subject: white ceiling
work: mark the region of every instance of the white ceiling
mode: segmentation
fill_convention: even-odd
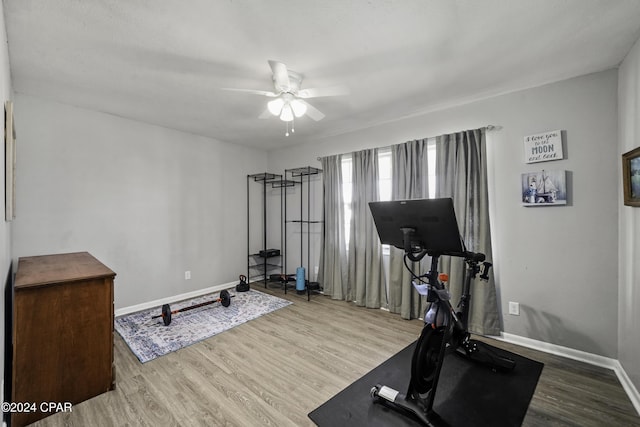
[[[9,47],[12,82],[15,91],[230,142],[267,149],[294,145],[467,101],[611,68],[618,65],[640,35],[640,1],[632,0],[264,0],[3,0]],[[304,75],[303,88],[347,85],[350,95],[309,100],[327,116],[317,123],[306,117],[296,120],[295,135],[284,137],[285,123],[276,118],[258,120],[269,99],[262,96],[219,90],[224,87],[273,90],[268,59],[278,60]]]

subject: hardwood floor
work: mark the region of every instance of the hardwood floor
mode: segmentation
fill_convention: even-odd
[[[140,364],[117,333],[115,337],[116,389],[74,406],[72,413],[59,413],[37,422],[35,426],[314,426],[307,414],[357,379],[415,340],[423,326],[419,320],[407,321],[383,311],[360,308],[319,295],[313,296],[310,302],[304,297],[274,289],[267,292],[292,300],[294,304],[237,327],[194,345],[144,364]],[[524,426],[640,426],[640,419],[613,372],[609,370],[497,341],[491,340],[492,344],[542,362],[545,366],[524,422]]]

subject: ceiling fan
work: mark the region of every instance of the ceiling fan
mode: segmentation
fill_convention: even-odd
[[[293,122],[294,118],[298,118],[306,115],[316,121],[322,120],[325,115],[306,101],[306,99],[319,97],[336,96],[348,94],[348,89],[344,86],[336,86],[321,88],[301,89],[301,85],[304,75],[289,69],[284,63],[278,61],[270,60],[268,62],[272,70],[274,91],[267,91],[247,89],[222,88],[226,90],[262,95],[273,99],[267,103],[267,109],[258,117],[262,120],[276,115],[283,121],[287,122],[287,131],[284,135],[288,136],[288,122]],[[294,133],[293,124],[291,128]]]

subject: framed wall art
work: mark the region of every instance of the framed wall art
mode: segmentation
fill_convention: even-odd
[[[533,163],[564,159],[562,139],[562,130],[556,130],[537,134],[525,136],[524,139],[524,147],[525,163]]]
[[[622,156],[623,185],[624,201],[624,205],[636,207],[640,207],[640,147],[625,153]]]
[[[522,199],[522,206],[552,206],[567,205],[567,199],[566,170],[555,170],[549,171],[543,170],[538,172],[523,173],[521,177]]]

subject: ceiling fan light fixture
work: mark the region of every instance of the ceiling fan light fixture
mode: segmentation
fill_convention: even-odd
[[[275,116],[286,123],[285,137],[294,133],[294,119],[306,116],[315,121],[321,120],[326,116],[312,105],[308,103],[305,99],[318,97],[343,95],[348,93],[347,89],[342,86],[323,88],[300,89],[304,75],[288,69],[286,65],[280,61],[269,60],[268,63],[271,68],[274,90],[270,91],[247,89],[222,88],[227,90],[257,94],[271,98],[267,104],[267,108],[257,117],[264,119]]]
[[[267,103],[267,107],[270,113],[274,115],[274,116],[278,116],[281,115],[283,108],[284,104],[285,104],[282,98],[279,97]]]
[[[282,121],[289,122],[293,120],[294,119],[294,115],[290,104],[286,103],[282,108],[281,115],[280,113],[280,118]]]
[[[306,113],[307,109],[307,107],[305,103],[297,99],[294,99],[294,100],[290,102],[291,109],[293,110],[293,114],[297,117],[301,117]]]

